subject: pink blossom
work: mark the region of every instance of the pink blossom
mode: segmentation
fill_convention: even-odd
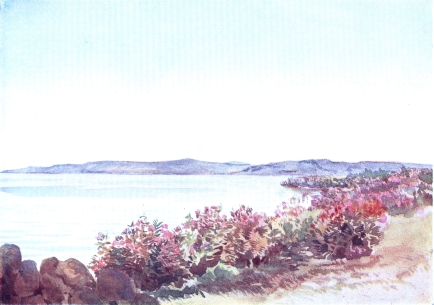
[[[161,232],[163,238],[169,239],[173,238],[173,234],[168,230],[163,230],[162,233]]]

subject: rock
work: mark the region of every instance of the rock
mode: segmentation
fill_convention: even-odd
[[[72,288],[64,284],[61,278],[55,275],[51,275],[47,273],[43,274],[41,272],[41,280],[43,287],[42,291],[42,295],[44,299],[47,303],[54,304],[68,304],[70,299]]]
[[[7,301],[6,300],[5,304],[22,304],[22,301],[20,297],[13,295],[11,295]]]
[[[59,262],[56,270],[56,274],[60,275],[64,281],[66,285],[67,285],[75,289],[80,289],[84,287],[96,288],[96,283],[93,277],[90,273],[86,266],[79,261],[73,258],[71,258],[63,262]]]
[[[0,290],[1,293],[0,298],[1,303],[7,303],[16,302],[16,298],[14,290],[14,284],[20,269],[21,265],[21,258],[22,260],[20,249],[18,246],[11,244],[5,244],[0,247],[0,281],[1,285]]]
[[[40,267],[40,274],[46,274],[55,275],[56,269],[59,263],[59,261],[56,257],[52,257],[43,260]]]
[[[21,300],[21,304],[38,305],[44,305],[46,304],[42,295],[38,294],[39,295],[31,296],[26,298],[22,298]]]
[[[0,247],[0,304],[102,304],[96,290],[96,283],[86,266],[76,259],[71,258],[63,262],[54,257],[48,258],[42,261],[39,273],[36,263],[30,260],[21,261],[21,252],[17,245],[6,244]],[[125,298],[132,301],[133,297],[127,298]]]
[[[0,254],[2,262],[3,269],[3,273],[6,274],[14,272],[17,272],[21,265],[21,258],[22,260],[20,249],[19,247],[13,244],[5,244],[0,247]]]
[[[102,269],[99,273],[97,279],[97,290],[98,294],[102,301],[109,302],[125,301],[130,302],[134,301],[135,295],[135,288],[132,284],[128,276],[124,273],[118,270],[110,269]]]
[[[3,277],[3,261],[1,253],[0,254],[0,301],[2,301],[2,297],[3,295],[2,291],[3,291],[2,287]]]
[[[95,289],[93,289],[88,287],[84,287],[80,290],[73,290],[71,293],[71,299],[70,297],[71,304],[94,304],[94,305],[98,304],[102,304],[102,303]]]
[[[58,304],[62,303],[67,304],[102,304],[96,292],[96,282],[84,264],[77,260],[72,258],[63,262],[54,257],[43,260],[40,270],[41,280],[43,286],[42,293],[43,297],[47,303],[53,303]]]
[[[14,291],[17,296],[22,297],[26,297],[33,296],[35,292],[36,292],[40,285],[40,276],[35,262],[30,260],[26,260],[22,262],[14,284]]]
[[[55,257],[51,257],[43,260],[41,264],[40,270],[41,282],[43,287],[42,291],[42,295],[45,301],[49,303],[59,304],[64,303],[68,303],[71,288],[65,285],[62,280],[61,277],[56,274],[56,271],[59,264],[59,260]]]

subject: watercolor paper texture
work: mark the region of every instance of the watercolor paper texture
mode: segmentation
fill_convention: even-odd
[[[433,304],[432,235],[432,62],[432,1],[225,1],[66,1],[0,0],[0,295],[2,304],[288,304],[401,304]]]

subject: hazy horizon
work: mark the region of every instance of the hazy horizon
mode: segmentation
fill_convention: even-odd
[[[196,161],[209,163],[230,164],[236,164],[250,166],[264,165],[285,162],[315,161],[323,160],[327,160],[336,163],[344,162],[345,163],[361,163],[365,162],[380,163],[395,163],[412,164],[427,165],[431,166],[434,164],[428,163],[424,163],[400,161],[381,161],[363,160],[351,162],[343,161],[339,161],[327,159],[314,159],[292,160],[283,160],[264,163],[248,163],[241,161],[225,161],[221,162],[205,160],[201,160],[189,158],[182,158],[184,159],[164,160],[145,161],[123,160],[98,160],[90,161],[82,163],[63,163],[59,164],[39,165],[31,165],[19,168],[10,168],[0,169],[0,173],[4,171],[10,170],[14,170],[30,168],[48,168],[53,166],[64,165],[82,165],[90,163],[95,163],[102,162],[100,163],[111,162],[120,162],[143,163],[162,163],[167,162],[187,160],[192,160]]]

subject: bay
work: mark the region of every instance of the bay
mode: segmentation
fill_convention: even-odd
[[[206,206],[222,205],[222,213],[229,215],[230,211],[244,205],[252,207],[254,211],[266,213],[271,216],[282,201],[288,202],[299,195],[279,185],[286,176],[207,176],[148,175],[65,174],[61,175],[34,174],[0,174],[0,244],[13,243],[20,247],[23,258],[35,260],[39,266],[42,259],[53,256],[63,260],[73,257],[88,265],[92,256],[96,253],[95,238],[100,231],[112,237],[119,234],[129,224],[145,214],[150,221],[156,219],[168,224],[171,229],[184,222],[187,215]]]

